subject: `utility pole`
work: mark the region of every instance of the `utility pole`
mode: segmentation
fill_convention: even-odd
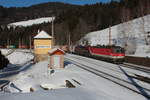
[[[30,46],[30,50],[31,50],[32,42],[31,35],[29,36],[29,40],[30,44],[29,42]]]
[[[19,48],[21,48],[21,41],[19,37]]]
[[[52,15],[52,24],[51,28],[52,38],[52,44],[53,48],[55,43],[53,42],[55,41],[54,34],[54,17]]]
[[[24,39],[22,37],[21,44],[23,47],[24,49],[24,40],[23,42]]]
[[[70,48],[71,43],[70,34],[68,34],[68,44]]]
[[[7,46],[9,46],[9,37],[7,40]]]
[[[68,48],[70,52],[71,49],[71,36],[69,32],[68,37]]]

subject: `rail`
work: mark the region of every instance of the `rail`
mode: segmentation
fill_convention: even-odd
[[[113,76],[109,74],[96,69],[84,64],[82,64],[78,62],[71,59],[66,58],[66,59],[74,64],[79,67],[92,73],[96,75],[106,79],[121,86],[130,90],[144,96],[144,97],[149,98],[150,98],[150,96],[146,93],[149,92],[150,92],[150,90],[146,88],[141,87],[137,87],[142,89],[147,92],[142,93],[144,92],[139,91],[136,87],[137,86],[135,86],[131,83],[121,79],[117,77]]]

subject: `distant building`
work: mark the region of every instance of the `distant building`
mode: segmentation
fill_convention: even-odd
[[[42,31],[38,33],[34,38],[34,47],[35,61],[37,62],[43,60],[45,60],[47,58],[48,52],[48,51],[52,49],[52,37],[45,32],[46,31]]]

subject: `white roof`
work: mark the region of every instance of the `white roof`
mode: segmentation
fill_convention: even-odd
[[[38,33],[34,38],[52,38],[52,36],[51,36],[47,33],[44,31],[42,31]]]
[[[62,49],[58,48],[54,48],[50,50],[47,52],[51,54],[57,50],[59,50],[63,52],[64,53],[65,53]]]

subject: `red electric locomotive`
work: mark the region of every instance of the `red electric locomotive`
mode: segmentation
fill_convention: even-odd
[[[125,54],[124,49],[118,46],[92,46],[94,47],[89,46],[90,55],[95,57],[99,57],[105,60],[116,62],[120,62],[124,61]]]
[[[125,57],[125,54],[124,49],[118,46],[79,46],[75,47],[75,53],[80,55],[93,57],[96,58],[101,58],[103,60],[112,61],[116,63],[117,62],[123,62]]]

